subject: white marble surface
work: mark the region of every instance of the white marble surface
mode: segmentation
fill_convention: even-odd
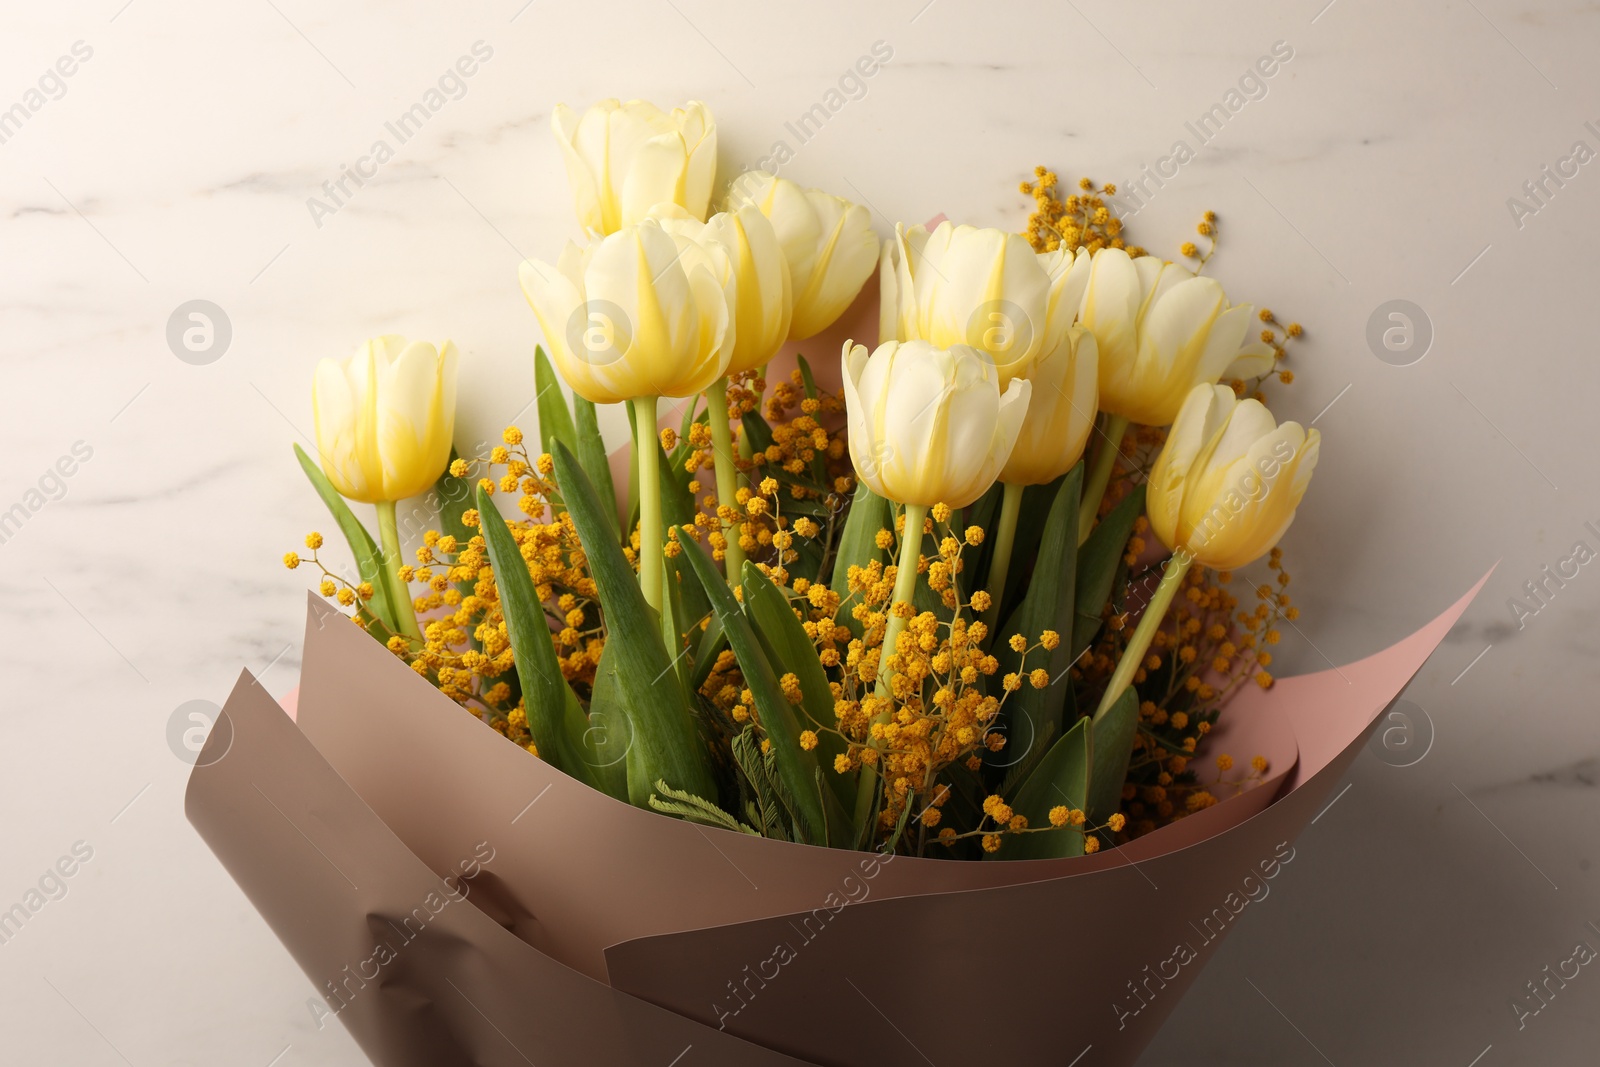
[[[548,108],[609,95],[706,99],[720,120],[725,172],[759,160],[876,40],[893,47],[892,60],[799,151],[784,173],[870,202],[882,227],[943,211],[978,223],[1017,226],[1025,209],[1014,185],[1036,161],[1122,183],[1156,160],[1278,40],[1294,55],[1133,221],[1144,242],[1170,250],[1205,207],[1224,218],[1217,272],[1233,293],[1301,319],[1312,329],[1281,407],[1325,432],[1324,463],[1288,545],[1304,615],[1279,662],[1300,671],[1365,655],[1420,625],[1498,560],[1486,592],[1408,692],[1437,728],[1426,759],[1406,769],[1363,755],[1339,801],[1302,837],[1298,861],[1227,943],[1146,1057],[1148,1064],[1573,1064],[1591,1061],[1600,1033],[1600,970],[1585,970],[1519,1031],[1509,1000],[1581,939],[1600,947],[1596,861],[1600,568],[1586,567],[1519,631],[1506,600],[1600,524],[1593,316],[1600,163],[1585,165],[1518,227],[1506,201],[1581,140],[1600,150],[1599,11],[1549,0],[1458,0],[1404,6],[1369,0],[979,4],[942,0],[735,5],[705,0],[314,4],[301,0],[98,0],[8,8],[0,41],[0,110],[82,40],[93,55],[0,146],[0,353],[9,402],[0,423],[0,511],[19,501],[80,440],[93,453],[0,549],[6,711],[0,719],[0,908],[17,901],[80,840],[94,855],[0,952],[0,1024],[9,1063],[327,1065],[363,1062],[342,1030],[312,1026],[309,985],[181,815],[186,767],[167,746],[167,720],[183,701],[222,698],[242,666],[280,693],[294,684],[306,581],[276,561],[324,518],[288,450],[308,424],[311,365],[377,331],[456,339],[464,351],[464,426],[492,433],[530,400],[534,323],[514,280],[520,254],[552,255],[574,229]],[[481,39],[494,56],[338,213],[316,225],[305,203]],[[1379,361],[1364,340],[1369,314],[1396,297],[1424,307],[1437,334],[1426,359],[1402,368]],[[232,320],[232,345],[209,366],[181,363],[164,341],[172,309],[195,297],[215,301]]]

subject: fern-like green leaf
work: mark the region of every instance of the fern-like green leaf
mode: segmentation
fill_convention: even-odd
[[[792,840],[792,816],[788,815],[789,807],[780,800],[781,783],[769,771],[759,749],[753,726],[748,726],[732,739],[731,750],[740,773],[741,784],[752,797],[751,805],[756,813],[754,820],[762,836],[782,840]]]
[[[666,795],[666,800],[652,793],[647,801],[652,809],[665,813],[676,815],[689,821],[744,833],[754,836],[761,836],[755,829],[739,821],[716,805],[688,792],[672,789],[661,779],[655,783],[657,791]]]

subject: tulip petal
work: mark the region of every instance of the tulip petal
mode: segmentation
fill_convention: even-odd
[[[654,206],[663,202],[681,203],[684,193],[684,182],[688,161],[687,154],[681,135],[674,130],[646,139],[633,153],[631,165],[622,183],[620,201],[620,225],[627,226],[646,218]]]
[[[981,475],[969,489],[970,497],[956,501],[945,501],[953,507],[965,507],[987,491],[1004,468],[1014,449],[1026,417],[1033,393],[1033,383],[1027,379],[1018,377],[1012,379],[999,399],[992,438],[984,452],[985,460]]]
[[[552,125],[562,156],[574,200],[575,212],[580,223],[589,233],[601,232],[604,224],[599,185],[595,174],[578,150],[575,141],[579,125],[578,117],[566,104],[558,104],[552,115]]]
[[[342,496],[370,503],[377,499],[356,456],[355,422],[357,408],[345,369],[338,361],[324,358],[317,364],[313,385],[313,420],[318,453],[323,471]]]
[[[1134,260],[1135,269],[1139,277],[1142,295],[1141,304],[1141,315],[1146,312],[1174,286],[1197,276],[1183,266],[1151,256],[1145,256]]]
[[[525,297],[534,311],[551,357],[572,389],[595,403],[610,403],[625,399],[598,388],[593,372],[595,364],[609,362],[609,345],[593,353],[587,347],[592,324],[584,315],[586,305],[581,288],[581,275],[574,281],[567,271],[577,270],[577,249],[570,243],[558,267],[536,260],[526,260],[519,266],[519,278]]]
[[[1042,254],[1040,260],[1050,278],[1050,288],[1046,314],[1048,335],[1058,338],[1074,325],[1089,281],[1092,256],[1086,252],[1073,252],[1061,247],[1056,252]]]
[[[1273,434],[1278,428],[1273,416],[1262,402],[1252,399],[1238,400],[1221,431],[1210,446],[1205,462],[1214,467],[1230,466],[1242,460],[1257,442]],[[1221,385],[1212,388],[1232,392]]]
[[[1270,373],[1275,365],[1275,352],[1271,345],[1258,339],[1252,339],[1240,347],[1233,360],[1222,373],[1221,380],[1249,380]]]
[[[880,288],[879,315],[879,343],[905,339],[900,334],[901,308],[901,288],[898,274],[901,257],[898,237],[883,240],[878,268]]]
[[[1218,316],[1211,326],[1205,347],[1194,369],[1194,381],[1213,382],[1218,381],[1239,356],[1242,344],[1254,318],[1254,306],[1247,304],[1231,307]]]
[[[731,277],[738,280],[728,291],[729,306],[733,311],[733,340],[727,373],[740,373],[766,364],[777,352],[789,335],[793,306],[793,296],[787,263],[771,222],[754,206],[746,205],[731,213],[720,213],[707,222],[704,232],[727,253]]]
[[[684,108],[673,112],[680,126],[680,134],[688,151],[682,190],[682,204],[695,218],[706,219],[715,177],[718,138],[716,125],[707,106],[699,101],[692,101]]]
[[[865,208],[817,190],[807,190],[807,200],[827,228],[825,241],[817,253],[814,267],[804,287],[796,287],[795,310],[790,331],[791,339],[805,339],[832,325],[851,305],[877,265],[879,246],[877,237],[870,224],[870,214]]]
[[[1245,565],[1269,551],[1278,542],[1291,523],[1305,487],[1301,482],[1301,495],[1294,493],[1295,468],[1301,460],[1306,438],[1301,426],[1291,422],[1258,439],[1244,456],[1219,476],[1205,515],[1194,515],[1194,530],[1189,534],[1192,547],[1209,565],[1229,569]]]
[[[1101,358],[1102,392],[1118,393],[1124,381],[1133,372],[1138,350],[1137,325],[1142,293],[1136,262],[1122,250],[1106,248],[1095,252],[1079,313],[1079,321],[1096,335]]]
[[[688,275],[696,321],[697,347],[694,353],[696,361],[680,372],[680,377],[670,385],[662,387],[661,395],[675,397],[693,396],[706,390],[726,374],[736,337],[727,289],[720,283],[712,270],[703,266],[696,266]]]
[[[1231,390],[1218,386],[1197,385],[1190,391],[1168,433],[1167,440],[1150,473],[1146,501],[1152,528],[1164,545],[1175,550],[1184,544],[1187,532],[1182,526],[1187,485],[1196,471],[1196,460],[1225,427],[1238,400]]]

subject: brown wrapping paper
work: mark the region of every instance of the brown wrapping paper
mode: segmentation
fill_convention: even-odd
[[[576,972],[522,941],[502,925],[512,920],[495,901],[494,869],[502,852],[515,847],[508,834],[486,822],[481,835],[445,865],[445,878],[430,870],[358,796],[248,673],[242,675],[191,776],[185,804],[189,818],[372,1061],[382,1067],[511,1067],[558,1064],[628,1067],[635,1064],[788,1067],[804,1063],[665,1011]],[[400,780],[436,773],[430,766],[393,769]]]
[[[1437,619],[1393,648],[1341,669],[1279,681],[1271,691],[1250,690],[1230,704],[1211,751],[1270,758],[1265,783],[1119,849],[1067,860],[974,863],[865,854],[796,845],[691,825],[631,807],[590,790],[512,745],[447,699],[330,608],[312,599],[296,725],[246,675],[224,708],[231,730],[215,729],[210,745],[229,745],[224,757],[204,753],[190,780],[188,816],[374,1062],[384,1067],[449,1064],[767,1064],[888,1065],[934,1063],[1065,1064],[1091,1049],[1083,1064],[1132,1064],[1236,919],[1293,857],[1292,838],[1315,814],[1382,710],[1399,694],[1483,583]]]

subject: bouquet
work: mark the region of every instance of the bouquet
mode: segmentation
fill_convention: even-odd
[[[295,726],[247,681],[227,704],[226,759],[203,754],[191,785],[190,816],[320,988],[312,1015],[341,1018],[377,1063],[661,1062],[884,1064],[927,1062],[931,1045],[1006,1062],[1066,1062],[1101,1044],[1101,1062],[1131,1062],[1198,968],[1189,966],[1294,855],[1289,842],[1379,713],[1414,673],[1465,601],[1409,642],[1335,674],[1274,682],[1271,650],[1296,617],[1279,546],[1319,460],[1319,432],[1273,418],[1266,389],[1293,381],[1285,360],[1302,327],[1230,299],[1208,270],[1219,232],[1209,211],[1173,263],[1128,242],[1109,184],[1066,194],[1044,167],[1022,186],[1035,208],[1020,234],[936,220],[879,238],[865,206],[758,171],[716,187],[716,123],[701,103],[672,111],[612,100],[553,118],[587,243],[520,266],[521,284],[544,340],[532,359],[538,435],[511,426],[486,455],[454,452],[457,348],[384,336],[315,371],[317,459],[296,455],[346,541],[354,572],[324,559],[318,532],[284,562],[320,569]],[[1219,906],[1185,934],[1128,906],[1127,895],[1177,877],[1216,893]],[[996,1016],[956,1025],[942,1005],[957,982],[1007,975]],[[599,431],[607,404],[626,409],[632,443],[609,455]],[[250,785],[299,836],[250,805]],[[376,537],[349,504],[374,505]]]

